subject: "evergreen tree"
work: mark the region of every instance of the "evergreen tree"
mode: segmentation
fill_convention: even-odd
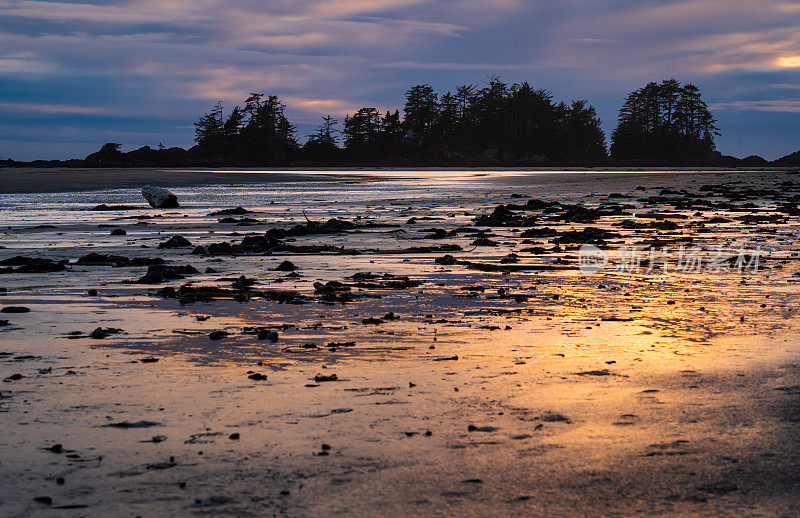
[[[692,84],[681,85],[678,81],[672,79],[659,83],[652,82],[628,95],[619,113],[618,124],[612,136],[611,155],[616,160],[655,160],[679,163],[709,157],[715,150],[714,137],[720,134],[716,121],[703,100],[699,88]]]

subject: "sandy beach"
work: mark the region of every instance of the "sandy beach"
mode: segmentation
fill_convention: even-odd
[[[800,176],[786,171],[462,172],[434,176],[413,171],[250,172],[135,170],[5,170],[0,171],[0,475],[0,513],[4,516],[288,516],[369,515],[559,516],[704,515],[789,516],[800,514],[800,263],[796,245],[800,222]],[[182,204],[176,209],[151,209],[138,191],[144,183],[168,187]],[[595,270],[586,269],[584,244],[605,261]]]

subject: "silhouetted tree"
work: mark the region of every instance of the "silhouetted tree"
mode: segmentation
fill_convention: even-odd
[[[325,163],[338,162],[341,158],[341,150],[338,146],[338,140],[336,127],[339,121],[329,115],[322,118],[322,123],[314,134],[310,135],[307,140],[302,149],[304,158],[314,163]]]
[[[438,96],[431,86],[427,84],[414,86],[405,93],[406,101],[404,109],[405,116],[404,123],[407,130],[418,135],[424,139],[429,137],[438,119],[440,106],[439,107]]]
[[[681,85],[677,80],[671,79],[660,83],[652,82],[628,95],[619,113],[618,124],[612,136],[611,156],[618,160],[653,160],[673,162],[685,162],[710,156],[715,150],[714,137],[720,133],[716,121],[703,100],[699,89],[693,84]]]
[[[198,153],[207,160],[219,162],[251,165],[284,165],[289,163],[298,149],[298,145],[295,139],[295,128],[284,115],[285,107],[278,97],[255,93],[246,100],[243,108],[236,106],[225,120],[221,103],[217,103],[211,112],[203,115],[195,124],[195,137]]]
[[[224,151],[223,114],[222,102],[218,102],[209,113],[203,114],[195,124],[195,140],[203,155],[213,160],[220,160]]]

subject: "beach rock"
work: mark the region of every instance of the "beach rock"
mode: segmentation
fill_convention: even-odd
[[[75,264],[86,266],[110,266],[117,267],[140,266],[147,266],[161,264],[165,263],[165,260],[160,258],[148,258],[144,257],[130,258],[123,256],[110,255],[94,253],[90,253],[79,258]]]
[[[58,262],[48,259],[19,256],[16,256],[0,261],[0,274],[9,273],[45,273],[62,271],[66,269],[67,260],[58,261]]]
[[[441,265],[453,265],[457,264],[457,260],[451,255],[448,254],[441,257],[435,259],[435,263]]]
[[[143,284],[158,284],[164,282],[165,280],[180,279],[184,278],[185,276],[200,273],[197,269],[189,265],[180,266],[164,265],[150,265],[146,274],[136,282]]]
[[[115,236],[126,235],[127,233],[125,230],[121,228],[118,228],[111,231],[110,235]]]
[[[471,432],[479,432],[490,433],[498,430],[498,428],[491,426],[486,425],[484,426],[469,425],[468,427],[468,431]]]
[[[22,306],[7,306],[0,309],[0,313],[25,313],[30,312],[30,308]]]
[[[102,339],[112,335],[121,333],[124,330],[116,328],[104,328],[98,327],[91,332],[88,336],[94,339]]]
[[[289,260],[285,260],[279,264],[275,269],[275,271],[290,272],[291,272],[297,269],[296,265],[290,261]]]
[[[147,185],[142,188],[141,192],[143,197],[147,200],[151,207],[156,208],[175,208],[179,207],[177,196],[166,189]]]
[[[147,428],[161,426],[163,425],[159,422],[150,421],[144,420],[134,422],[124,421],[102,425],[106,427],[125,429],[134,429]]]
[[[276,331],[272,331],[264,329],[262,329],[257,332],[257,336],[259,340],[268,340],[273,343],[277,341],[279,337],[278,333]]]
[[[185,238],[179,235],[175,235],[168,240],[158,245],[158,249],[176,248],[189,247],[193,246],[191,242]]]
[[[329,382],[338,381],[338,378],[337,374],[324,375],[322,374],[318,374],[314,376],[314,381],[318,383],[321,382]]]
[[[139,208],[134,206],[124,205],[111,205],[101,204],[92,208],[91,211],[120,211],[135,210]]]
[[[498,243],[486,237],[479,237],[472,242],[471,245],[474,246],[495,247],[498,246]]]
[[[235,207],[237,208],[225,209],[209,213],[208,216],[222,216],[243,215],[252,212],[240,206]]]

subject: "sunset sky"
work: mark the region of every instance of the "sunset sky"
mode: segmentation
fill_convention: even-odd
[[[181,0],[75,1],[0,0],[0,158],[28,159],[84,157],[108,140],[122,143],[126,150],[146,144],[191,146],[194,119],[219,99],[229,109],[253,90],[278,94],[287,103],[289,118],[306,134],[325,113],[341,116],[361,106],[402,108],[404,89],[425,81],[440,90],[498,75],[507,82],[527,81],[552,91],[557,99],[585,98],[595,105],[609,133],[624,95],[648,81],[670,78],[697,83],[725,132],[718,140],[719,151],[742,157],[755,153],[771,159],[800,150],[800,2],[783,0],[427,0],[235,0]]]

